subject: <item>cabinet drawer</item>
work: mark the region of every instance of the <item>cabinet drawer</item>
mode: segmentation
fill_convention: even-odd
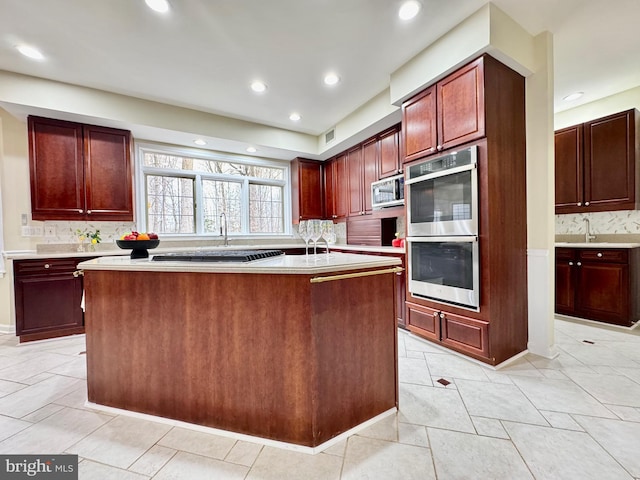
[[[427,337],[439,340],[440,336],[440,324],[439,311],[426,307],[420,306],[406,301],[407,323],[411,327],[416,327],[421,330],[417,332]]]
[[[441,323],[442,335],[442,342],[458,349],[486,357],[489,357],[488,344],[488,322],[478,320],[449,313],[445,313]]]
[[[556,260],[561,260],[561,261],[565,260],[570,261],[575,259],[576,255],[576,249],[570,248],[556,248],[555,251],[556,256]]]
[[[612,263],[628,263],[628,250],[624,249],[618,249],[614,250],[606,249],[585,249],[579,251],[579,259],[585,261],[600,261]]]
[[[76,270],[78,259],[74,258],[67,258],[63,259],[49,259],[27,260],[14,261],[14,271],[17,276],[38,274],[36,275],[49,274],[55,272],[72,272]]]

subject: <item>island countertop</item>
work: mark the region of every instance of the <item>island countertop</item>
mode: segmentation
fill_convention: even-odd
[[[223,262],[151,261],[152,255],[147,259],[132,260],[129,256],[107,256],[97,258],[80,263],[77,267],[83,270],[138,271],[155,272],[229,273],[286,274],[312,274],[329,273],[374,268],[399,266],[401,262],[398,258],[392,257],[333,252],[328,255],[324,254],[310,255],[285,255],[247,262]]]

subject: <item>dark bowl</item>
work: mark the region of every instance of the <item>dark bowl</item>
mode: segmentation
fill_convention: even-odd
[[[155,239],[151,240],[116,240],[116,244],[122,249],[132,249],[131,256],[132,259],[144,258],[148,258],[148,249],[154,249],[159,245],[160,241],[159,239]]]

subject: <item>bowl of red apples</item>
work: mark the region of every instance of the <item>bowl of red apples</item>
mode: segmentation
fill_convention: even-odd
[[[160,241],[157,234],[152,232],[146,233],[141,233],[134,231],[121,235],[120,239],[116,240],[116,244],[122,249],[132,249],[130,257],[132,259],[149,258],[148,250],[156,248],[159,245]]]

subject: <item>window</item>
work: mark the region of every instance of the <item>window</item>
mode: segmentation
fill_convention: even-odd
[[[284,219],[288,217],[290,206],[285,200],[289,195],[289,162],[243,157],[191,149],[143,144],[138,147],[138,162],[141,181],[139,196],[141,208],[139,218],[144,219],[138,228],[162,234],[191,235],[220,235],[220,214],[225,213],[229,235],[279,235],[288,233],[289,228]]]

